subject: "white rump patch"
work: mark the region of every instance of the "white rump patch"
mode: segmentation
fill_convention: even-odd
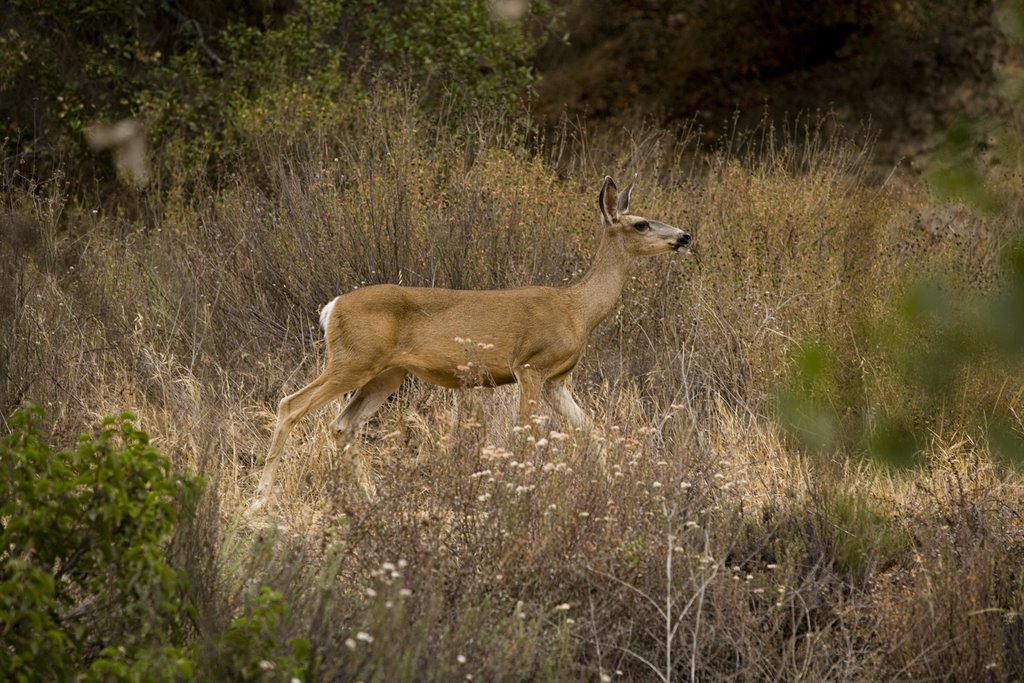
[[[321,311],[320,316],[320,324],[326,337],[327,329],[327,325],[332,311],[337,299],[337,297],[326,304]]]

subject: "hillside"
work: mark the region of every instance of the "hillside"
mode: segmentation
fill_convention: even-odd
[[[743,0],[683,2],[648,0],[638,3],[576,2],[567,15],[569,42],[551,41],[537,58],[542,75],[536,112],[543,121],[555,121],[563,112],[592,119],[647,117],[665,125],[686,126],[694,122],[712,140],[730,129],[735,115],[741,131],[761,123],[762,116],[777,124],[821,111],[834,113],[834,121],[857,129],[867,123],[878,140],[877,154],[886,164],[907,157],[914,160],[933,147],[954,115],[1005,116],[1010,113],[997,88],[998,79],[1015,57],[1001,28],[995,3],[931,0],[804,3],[766,3]]]

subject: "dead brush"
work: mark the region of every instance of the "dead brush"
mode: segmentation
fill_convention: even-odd
[[[920,469],[897,473],[847,459],[847,453],[802,454],[771,419],[770,397],[794,349],[809,335],[835,344],[851,376],[861,378],[865,411],[900,400],[884,386],[884,360],[861,335],[887,294],[918,268],[947,270],[984,284],[999,250],[995,232],[1017,227],[981,216],[969,225],[977,239],[923,239],[914,218],[934,200],[913,178],[864,183],[862,148],[844,141],[800,147],[779,139],[760,156],[700,154],[694,164],[665,135],[615,135],[629,143],[613,148],[593,139],[567,139],[558,164],[519,143],[530,135],[507,128],[450,134],[394,99],[382,98],[342,125],[286,141],[269,136],[247,152],[260,160],[220,187],[151,197],[151,222],[137,226],[83,198],[50,203],[4,186],[4,209],[45,229],[45,259],[3,257],[16,276],[6,286],[5,406],[29,398],[51,410],[55,433],[76,434],[96,416],[132,409],[155,443],[182,467],[201,469],[215,494],[178,548],[196,593],[198,642],[241,613],[248,595],[262,584],[279,589],[292,609],[280,636],[305,635],[313,647],[310,669],[325,679],[432,680],[728,679],[813,680],[1020,677],[1021,484],[1013,471],[991,466],[987,442],[962,443],[942,423]],[[486,288],[566,284],[591,252],[587,225],[594,202],[587,179],[612,168],[636,168],[649,185],[645,210],[667,216],[683,205],[701,246],[687,265],[666,259],[627,281],[621,301],[592,335],[572,387],[603,432],[608,474],[598,471],[589,443],[576,443],[557,419],[533,421],[516,437],[517,399],[511,392],[437,392],[412,381],[361,428],[359,449],[374,465],[377,500],[364,501],[352,491],[325,420],[306,420],[293,433],[295,449],[308,457],[283,462],[278,480],[284,530],[244,519],[282,386],[294,391],[313,378],[326,359],[315,310],[337,292],[386,281],[415,286]],[[530,249],[559,239],[559,249]]]

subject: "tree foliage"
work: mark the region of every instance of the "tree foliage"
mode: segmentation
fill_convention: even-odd
[[[508,22],[493,15],[489,0],[427,0],[410,4],[391,0],[299,0],[282,4],[256,1],[212,5],[191,0],[11,0],[0,12],[0,128],[7,164],[16,163],[19,172],[39,174],[56,160],[82,160],[82,130],[92,121],[134,117],[147,124],[152,142],[173,158],[195,163],[223,158],[245,132],[254,114],[275,116],[277,125],[308,125],[361,92],[360,83],[383,76],[412,78],[428,93],[447,93],[460,102],[505,105],[515,102],[532,80],[530,57],[550,29],[556,13],[547,3],[532,3],[532,12],[524,21]]]

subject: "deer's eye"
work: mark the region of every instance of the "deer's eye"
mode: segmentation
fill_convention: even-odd
[[[639,232],[645,232],[650,229],[650,224],[646,221],[642,221],[635,223],[633,227]]]

